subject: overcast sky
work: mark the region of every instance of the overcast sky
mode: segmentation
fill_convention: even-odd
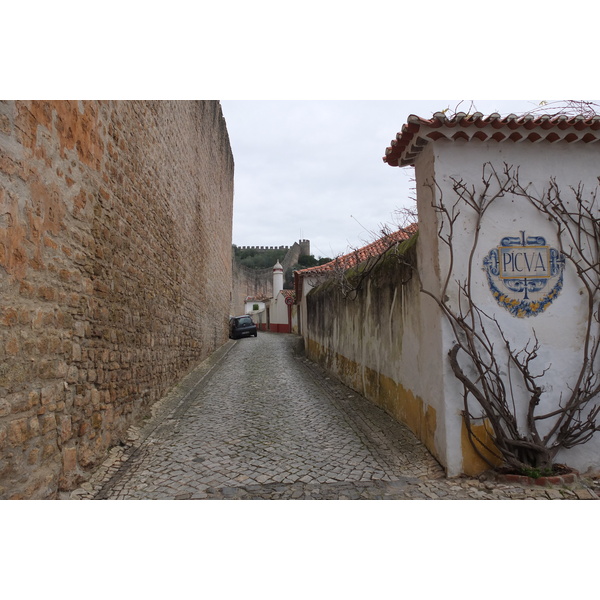
[[[382,159],[388,146],[412,113],[429,119],[434,112],[449,107],[454,110],[461,100],[307,101],[269,101],[223,100],[222,104],[235,162],[235,178],[233,243],[237,245],[291,245],[299,239],[310,239],[312,253],[318,257],[334,257],[371,242],[384,224],[397,223],[396,209],[411,205],[412,168],[389,167]],[[503,114],[518,113],[534,109],[541,100],[497,101],[474,101],[476,109],[485,114],[496,112]],[[471,100],[462,102],[460,109],[468,112]]]

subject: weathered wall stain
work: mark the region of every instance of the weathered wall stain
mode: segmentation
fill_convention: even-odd
[[[434,439],[437,426],[437,418],[435,408],[427,405],[422,400],[393,379],[363,365],[349,359],[343,355],[322,346],[313,340],[308,340],[306,351],[308,358],[325,366],[337,376],[342,382],[379,406],[398,421],[408,426],[411,430],[426,446],[433,455],[437,457],[437,452]]]
[[[416,246],[413,238],[396,255],[393,250],[371,270],[363,265],[349,272],[350,280],[359,281],[361,271],[367,274],[355,293],[345,296],[333,278],[312,290],[307,296],[308,321],[305,339],[308,356],[321,364],[348,385],[382,408],[397,420],[407,425],[435,456],[443,462],[439,442],[436,438],[440,420],[435,407],[424,401],[417,391],[415,363],[425,360],[419,353],[426,352],[419,344],[421,295],[416,268]]]
[[[463,418],[461,433],[461,444],[463,460],[463,471],[466,475],[475,476],[489,469],[491,463],[499,467],[502,463],[501,454],[498,452],[489,452],[495,448],[490,432],[490,428],[489,423],[485,423],[477,424],[471,423],[471,428],[473,432],[473,442],[470,440],[466,424]],[[486,462],[479,453],[485,457],[490,462]],[[477,451],[473,446],[477,446]]]

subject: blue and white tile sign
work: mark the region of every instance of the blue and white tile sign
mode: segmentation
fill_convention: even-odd
[[[498,304],[517,317],[525,317],[534,316],[544,311],[556,298],[562,289],[565,258],[559,251],[547,245],[545,238],[538,236],[527,236],[522,230],[519,236],[507,236],[502,239],[499,246],[489,251],[483,262],[483,268],[486,273],[490,289]]]

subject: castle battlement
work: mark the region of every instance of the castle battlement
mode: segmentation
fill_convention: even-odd
[[[305,239],[301,239],[292,246],[285,245],[277,246],[245,246],[238,246],[233,244],[237,249],[242,250],[267,251],[265,250],[283,250],[288,251],[295,246],[299,246],[303,250],[308,250],[303,253],[310,254],[310,240]]]
[[[289,250],[290,246],[285,246],[281,245],[283,246],[236,246],[238,249],[243,250],[254,250],[258,251],[263,250]]]

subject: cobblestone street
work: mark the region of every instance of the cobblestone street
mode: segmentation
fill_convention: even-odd
[[[153,408],[153,415],[142,428],[130,428],[128,445],[114,448],[89,482],[65,497],[80,499],[598,499],[592,488],[586,485],[560,489],[525,488],[464,478],[446,480],[443,469],[411,432],[373,404],[331,378],[302,355],[300,337],[260,332],[258,337],[229,342],[194,371]]]

